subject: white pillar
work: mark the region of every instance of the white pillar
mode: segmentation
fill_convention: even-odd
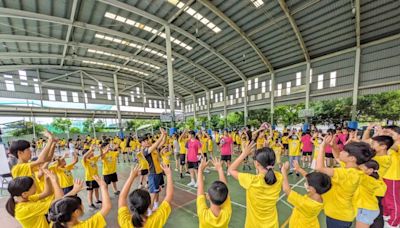
[[[42,83],[41,81],[39,69],[36,70],[36,71],[39,84],[40,96],[41,108],[43,108],[43,98]]]
[[[275,73],[271,73],[271,84],[270,89],[271,87],[270,96],[270,107],[271,121],[271,125],[275,124],[274,123],[274,104],[275,88]]]
[[[118,85],[117,74],[113,74],[114,84],[115,99],[115,103],[117,107],[117,113],[118,123],[118,127],[121,131],[122,130],[121,119],[120,107],[119,98],[119,94]]]
[[[211,105],[210,102],[210,92],[208,89],[206,92],[207,108],[207,116],[208,124],[208,128],[211,128],[211,120],[210,105]]]
[[[167,63],[168,83],[169,94],[170,104],[170,109],[172,117],[171,127],[175,127],[175,98],[174,87],[173,74],[172,55],[171,39],[170,32],[170,28],[169,26],[165,26],[166,40],[166,45]]]
[[[224,108],[223,112],[224,110],[223,116],[224,114],[224,126],[226,129],[227,125],[227,103],[226,99],[227,93],[227,88],[225,85],[223,89],[224,104]]]
[[[310,74],[311,66],[310,62],[307,62],[306,67],[306,71],[305,90],[306,94],[305,95],[305,109],[309,109],[310,92]],[[308,123],[308,117],[305,117],[305,122]]]
[[[360,63],[361,51],[360,47],[357,47],[356,49],[355,68],[354,78],[353,85],[353,94],[352,98],[353,98],[352,104],[351,117],[352,121],[355,121],[357,117],[357,112],[358,94],[358,90],[360,71]]]
[[[83,97],[84,103],[84,108],[87,109],[87,107],[85,93],[84,83],[82,71],[80,71],[81,87]]]
[[[141,89],[142,93],[141,91],[142,98],[142,102],[144,113],[146,112],[146,103],[145,105],[146,101],[144,89],[144,84],[142,80],[141,85]],[[139,94],[140,96],[140,93]]]
[[[194,94],[192,95],[193,99],[193,115],[195,122],[197,119],[196,104],[196,98]]]

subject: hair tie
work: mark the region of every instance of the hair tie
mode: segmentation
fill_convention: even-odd
[[[275,168],[272,166],[267,166],[266,168],[267,170]]]
[[[378,173],[378,170],[373,170],[373,172]]]

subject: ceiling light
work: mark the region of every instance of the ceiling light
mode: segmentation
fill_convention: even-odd
[[[115,19],[116,15],[112,13],[108,12],[106,12],[105,17],[113,19]]]

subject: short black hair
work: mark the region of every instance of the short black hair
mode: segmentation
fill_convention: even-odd
[[[372,159],[371,158],[375,156],[376,153],[375,152],[368,143],[362,142],[350,142],[344,146],[344,151],[348,152],[350,156],[352,156],[356,158],[356,162],[358,166],[359,165],[363,164],[368,161]]]
[[[146,140],[148,140],[148,136],[146,135],[138,137],[139,144],[140,143],[141,143]]]
[[[190,133],[188,134],[195,136],[195,132],[192,130],[188,132]]]
[[[24,151],[26,149],[30,148],[30,142],[25,140],[17,140],[12,142],[10,147],[9,149],[10,153],[14,155],[17,159],[18,157],[18,151]]]
[[[383,135],[379,136],[376,136],[372,138],[372,140],[377,142],[381,145],[385,145],[387,149],[389,149],[393,146],[394,142],[393,138],[389,136]]]
[[[208,194],[211,202],[214,204],[219,206],[223,204],[226,200],[228,196],[228,188],[225,183],[224,183],[220,181],[214,181],[208,190]]]
[[[332,184],[331,183],[331,178],[326,174],[319,172],[311,172],[313,173],[308,173],[306,176],[306,178],[308,185],[314,188],[319,195],[323,194],[327,192],[331,189]]]

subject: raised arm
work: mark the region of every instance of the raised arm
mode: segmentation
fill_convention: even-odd
[[[197,196],[204,195],[204,186],[203,173],[208,164],[208,161],[207,163],[206,158],[203,158],[200,163],[198,170],[198,175],[197,182],[198,186],[197,191]]]
[[[160,128],[161,134],[161,135],[157,140],[156,142],[152,144],[149,148],[149,152],[151,152],[158,148],[163,141],[166,136],[167,133],[166,132],[163,128]]]
[[[212,158],[212,160],[211,161],[218,173],[219,179],[222,182],[226,184],[227,184],[227,182],[226,178],[224,174],[223,168],[221,162],[222,161],[218,158]]]
[[[73,189],[70,192],[65,195],[66,196],[74,196],[78,194],[79,192],[85,188],[84,185],[85,182],[81,180],[77,179],[75,180],[74,181]]]
[[[303,168],[301,168],[297,160],[294,160],[293,162],[294,170],[299,173],[304,177],[308,174]]]
[[[53,189],[55,199],[54,197],[54,201],[55,200],[61,199],[64,195],[63,191],[60,187],[57,178],[57,176],[53,173],[46,169],[43,169],[43,171],[45,174],[47,178],[49,178],[50,181]]]
[[[39,200],[43,199],[51,195],[53,192],[52,184],[50,180],[46,175],[45,178],[45,184],[44,189],[39,195]]]
[[[173,181],[171,169],[168,165],[162,164],[161,163],[161,168],[162,168],[167,178],[167,182],[166,195],[164,199],[164,201],[166,201],[170,204],[172,201],[174,193],[174,190]]]
[[[48,155],[52,146],[53,142],[54,139],[52,134],[50,132],[46,131],[45,134],[46,137],[48,137],[48,142],[44,148],[40,153],[37,160],[30,163],[31,169],[35,167],[37,167],[46,161],[47,161]]]
[[[281,171],[283,178],[282,188],[283,190],[286,194],[287,195],[289,195],[291,191],[290,185],[288,179],[287,173],[289,169],[290,165],[289,166],[289,162],[285,162],[282,167],[281,170]]]
[[[369,124],[365,131],[364,132],[362,138],[363,141],[368,141],[370,138],[370,133],[372,129],[374,126],[374,124]]]
[[[109,194],[107,185],[104,181],[103,179],[96,175],[92,177],[94,178],[94,180],[98,183],[101,189],[102,207],[101,206],[100,212],[103,217],[107,216],[112,207],[112,205]]]
[[[83,156],[83,160],[86,161],[90,154],[91,155],[93,152],[94,154],[94,145],[90,145],[92,146],[90,147],[89,151],[86,152]]]
[[[240,155],[231,165],[228,169],[228,172],[236,179],[238,179],[238,175],[239,173],[237,169],[238,169],[242,161],[248,156],[252,153],[256,145],[254,142],[249,142],[244,146],[244,150],[243,151]]]
[[[329,168],[325,167],[324,156],[325,152],[325,148],[327,144],[328,141],[331,141],[333,136],[329,135],[325,137],[323,142],[321,143],[320,148],[318,152],[316,164],[316,170],[319,172],[321,172],[326,174],[331,177],[333,176],[334,170],[333,168]]]
[[[141,168],[140,165],[136,165],[131,168],[131,170],[130,175],[126,181],[120,193],[118,201],[118,208],[125,207],[127,206],[127,199],[129,192],[134,180],[139,174]]]

